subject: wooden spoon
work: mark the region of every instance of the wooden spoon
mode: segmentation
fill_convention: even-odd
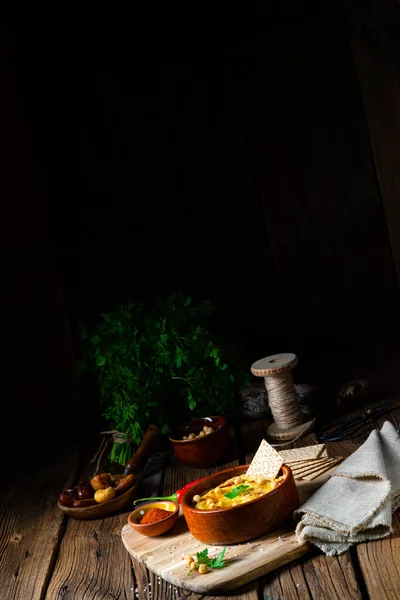
[[[118,511],[135,498],[137,485],[134,485],[123,493],[108,502],[101,503],[90,506],[79,508],[64,506],[58,501],[58,507],[67,515],[72,518],[83,520],[84,519],[89,519],[102,518]],[[124,474],[112,475],[117,480],[126,476]]]
[[[133,486],[125,492],[106,502],[80,508],[64,506],[58,501],[58,507],[67,515],[72,518],[83,520],[88,519],[103,518],[118,511],[129,503],[135,498],[137,485],[139,477]],[[160,433],[160,428],[155,425],[151,425],[146,431],[142,440],[134,455],[128,460],[125,469],[125,473],[112,476],[117,480],[124,477],[128,474],[139,469],[143,463],[144,458],[149,452]]]
[[[161,431],[159,427],[155,425],[150,425],[146,431],[144,436],[136,451],[132,457],[127,461],[125,468],[125,474],[133,473],[133,472],[138,470],[142,466],[144,457],[148,454],[154,443],[158,437]]]

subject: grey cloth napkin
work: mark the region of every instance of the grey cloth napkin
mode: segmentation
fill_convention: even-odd
[[[392,528],[392,514],[400,505],[400,436],[392,424],[386,421],[380,431],[376,430],[372,431],[365,443],[349,457],[334,471],[333,476],[300,507],[294,513],[294,518],[299,520],[296,531],[298,541],[309,541],[319,547],[326,555],[331,556],[343,553],[356,543],[381,538],[390,535]]]

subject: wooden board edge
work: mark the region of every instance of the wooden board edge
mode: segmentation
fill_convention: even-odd
[[[184,586],[181,580],[169,574],[153,568],[144,558],[136,554],[134,550],[125,543],[123,532],[131,530],[129,525],[124,525],[121,531],[121,538],[124,545],[131,557],[140,562],[150,571],[154,573],[161,578],[177,587],[189,590],[193,592],[202,594],[219,593],[225,593],[243,586],[266,574],[291,562],[310,552],[313,548],[312,544],[305,542],[300,543],[289,552],[281,559],[276,559],[257,567],[253,570],[250,569],[247,573],[220,584],[215,585],[211,588],[206,585],[206,575],[204,575],[203,585],[200,579],[193,579],[193,582],[184,582]],[[203,578],[200,574],[198,577]]]

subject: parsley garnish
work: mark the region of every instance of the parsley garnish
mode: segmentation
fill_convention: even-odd
[[[225,566],[224,557],[226,550],[226,546],[217,556],[216,558],[212,559],[210,564],[211,568],[215,569],[219,569]]]
[[[250,487],[247,485],[242,484],[238,486],[233,488],[231,491],[223,495],[227,498],[230,499],[231,499],[235,498],[243,492],[244,492]]]
[[[224,556],[226,551],[226,547],[213,559],[208,558],[208,548],[207,548],[200,552],[197,552],[196,555],[197,565],[204,564],[213,569],[219,569],[225,566]],[[189,576],[192,573],[194,569],[191,569],[188,573]]]
[[[196,553],[196,557],[198,564],[206,564],[208,567],[210,564],[210,559],[208,556],[208,547],[201,552]]]

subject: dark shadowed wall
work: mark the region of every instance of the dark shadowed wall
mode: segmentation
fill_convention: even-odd
[[[6,186],[10,207],[22,207],[5,218],[15,227],[11,243],[29,259],[29,278],[41,262],[52,265],[41,271],[40,292],[19,289],[11,250],[3,249],[11,296],[28,301],[31,313],[9,299],[13,320],[22,311],[27,321],[39,320],[29,335],[35,348],[37,337],[56,336],[54,360],[67,382],[73,381],[66,365],[69,333],[74,344],[78,320],[95,321],[99,313],[128,300],[152,298],[179,289],[211,300],[215,307],[214,326],[218,333],[236,345],[247,363],[271,352],[296,351],[303,363],[357,352],[391,343],[398,330],[399,272],[398,228],[392,224],[399,221],[398,186],[397,136],[388,150],[381,110],[393,116],[395,135],[399,135],[398,76],[392,71],[391,97],[373,85],[367,63],[373,63],[374,75],[388,85],[389,58],[368,37],[359,38],[357,26],[362,10],[351,2],[344,7],[286,7],[220,26],[218,20],[203,27],[179,28],[171,13],[163,27],[122,27],[117,31],[47,31],[34,39],[18,27],[8,41],[6,61],[14,77],[4,84],[22,108],[7,124],[18,131],[18,148],[7,156],[19,168],[18,187]],[[21,228],[28,211],[31,230],[40,231],[41,259],[24,247],[29,236]],[[40,346],[32,367],[34,381],[43,381],[38,363],[46,362],[50,348]],[[48,383],[42,401],[47,407],[53,400],[52,386]],[[52,310],[61,325],[53,328]],[[50,313],[41,295],[52,305]],[[11,360],[21,368],[18,356]]]

